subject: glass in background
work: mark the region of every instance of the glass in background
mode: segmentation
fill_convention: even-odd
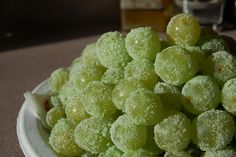
[[[172,0],[120,0],[121,17],[122,29],[123,30],[129,30],[135,27],[144,26],[150,26],[155,30],[159,32],[161,32],[165,31],[168,22],[172,15],[173,9]]]
[[[225,1],[223,0],[174,0],[175,5],[182,9],[182,12],[192,14],[199,19],[200,24],[203,25],[213,26],[213,29],[217,30],[219,24],[221,24],[223,20],[224,10]]]

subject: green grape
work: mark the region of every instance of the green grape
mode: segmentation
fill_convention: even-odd
[[[122,157],[160,157],[158,156],[153,154],[145,151],[146,150],[140,149],[136,150],[127,152],[124,153]]]
[[[236,60],[234,56],[230,54],[225,51],[219,51],[215,53],[214,53],[207,58],[205,64],[208,66],[204,66],[203,71],[203,73],[212,77],[216,80],[220,87],[222,87],[227,80],[231,79],[236,77]]]
[[[229,50],[229,46],[228,45],[222,38],[217,37],[213,37],[211,38],[207,38],[203,40],[200,41],[199,44],[198,44],[202,51],[203,51],[207,54],[205,55],[209,55],[215,52],[220,51],[227,51]]]
[[[164,156],[165,157],[191,157],[191,155],[186,152],[182,151],[180,152],[166,152]]]
[[[96,46],[97,48],[96,54],[97,53],[98,58],[103,66],[107,67],[108,68],[121,68],[126,66],[129,61],[130,63],[131,59],[125,47],[125,40],[121,33],[117,32],[108,32],[104,34],[97,40]]]
[[[60,106],[56,106],[58,107],[54,107],[49,110],[46,115],[46,121],[49,127],[53,128],[58,121],[59,120],[65,116],[65,114],[63,110]]]
[[[197,115],[206,111],[216,108],[220,102],[220,90],[217,84],[211,77],[202,75],[200,75],[195,77],[186,83],[182,89],[183,101],[183,105],[185,109],[189,112],[194,114]]]
[[[139,149],[140,148],[146,143],[146,135],[147,137],[146,127],[143,125],[138,125],[133,122],[131,118],[126,115],[122,115],[112,124],[110,132],[111,132],[111,138],[116,147],[124,152],[126,152]]]
[[[73,79],[74,80],[75,79],[78,72],[82,70],[81,69],[85,66],[84,65],[82,61],[82,59],[83,58],[79,57],[73,61],[69,69],[70,70],[69,75],[69,80],[71,83]]]
[[[101,153],[100,153],[98,157],[121,157],[123,153],[124,152],[120,151],[117,147],[116,149],[116,146],[112,146],[108,148],[105,152]]]
[[[92,117],[89,118],[84,120],[77,125],[74,131],[74,137],[75,141],[78,145],[79,146],[87,151],[89,151],[92,153],[96,154],[100,153],[104,151],[109,147],[111,143],[110,134],[111,121],[109,120]]]
[[[215,150],[211,151],[207,151],[204,153],[203,157],[236,157],[236,150],[232,148],[225,148],[227,149]]]
[[[96,53],[97,49],[96,47],[96,43],[92,43],[87,45],[86,46],[83,50],[81,56],[83,64],[89,65],[102,66],[102,65],[99,60]]]
[[[189,14],[178,14],[172,18],[168,24],[166,32],[170,41],[175,44],[182,46],[189,45],[195,45],[197,42],[200,36],[201,30],[198,22],[196,18],[193,16]]]
[[[116,111],[111,117],[111,119],[116,120],[119,116],[123,115],[123,112],[120,110],[116,110]]]
[[[154,126],[150,125],[152,126],[147,126],[147,137],[145,145],[141,148],[145,151],[156,155],[156,154],[160,154],[164,152],[164,151],[159,148],[156,143],[154,139]]]
[[[93,154],[89,152],[87,152],[83,154],[82,153],[81,157],[98,157],[98,155],[97,154]]]
[[[72,83],[73,82],[68,81],[70,82],[68,82],[62,86],[61,91],[60,89],[58,97],[60,98],[61,103],[64,109],[68,103],[72,98],[78,94],[75,89]]]
[[[82,104],[82,99],[81,101],[79,96],[75,96],[75,98],[74,96],[66,106],[65,108],[65,112],[67,116],[68,119],[77,123],[78,123],[85,119],[90,117],[90,116],[85,110]]]
[[[169,116],[165,118],[161,122],[156,124],[154,128],[154,138],[158,146],[162,149],[172,152],[180,151],[187,147],[190,141],[191,129],[190,121],[184,114],[176,112],[176,113]]]
[[[70,69],[74,66],[79,65],[77,64],[82,64],[83,61],[82,57],[78,56],[80,57],[75,58],[72,62],[71,64]]]
[[[145,85],[139,81],[137,80],[120,80],[116,85],[112,93],[112,100],[115,105],[118,109],[123,110],[124,108],[124,104],[126,100],[132,92],[140,88],[145,88]]]
[[[156,72],[161,79],[167,83],[174,85],[180,85],[186,82],[190,79],[195,76],[195,75],[198,70],[198,62],[192,54],[193,53],[188,52],[187,50],[177,46],[172,46],[165,49],[160,53],[157,54],[155,64],[154,62],[155,70]]]
[[[164,82],[161,82],[157,83],[154,89],[154,92],[158,95],[160,96],[164,110],[166,111],[171,110],[180,110],[181,108],[181,93],[178,88],[170,84],[168,84]]]
[[[236,116],[236,78],[232,79],[231,79],[227,81],[224,85],[222,89],[221,97],[221,101],[223,106],[227,112],[231,113],[232,115]]]
[[[54,107],[59,106],[61,106],[62,105],[60,99],[58,95],[55,95],[51,96],[49,101],[50,105]]]
[[[156,54],[160,51],[161,47],[160,41],[158,36],[156,32],[151,29],[151,27],[141,27],[132,29],[131,30],[127,35],[125,39],[125,45],[128,52],[130,56],[134,59],[146,59],[150,61],[154,61],[155,59]]]
[[[69,73],[70,71],[69,76],[69,80],[70,80],[74,77],[77,72],[78,71],[82,68],[84,64],[83,63],[83,59],[80,57],[79,57],[75,59],[72,63],[69,69]]]
[[[129,115],[136,124],[149,125],[153,125],[160,121],[161,121],[163,114],[163,108],[160,97],[153,92],[149,90],[144,88],[140,88],[130,94],[125,103],[125,107],[124,110],[127,115]]]
[[[67,119],[63,118],[64,119],[60,119],[56,125],[53,128],[49,137],[49,143],[55,151],[57,153],[60,155],[67,156],[78,156],[82,153],[82,149],[75,143],[74,138],[74,131],[75,125],[72,123]]]
[[[83,98],[82,100],[84,108],[90,115],[97,117],[109,117],[115,113],[116,112],[116,108],[112,101],[112,92],[113,88],[109,85],[102,83],[104,82],[97,81],[93,81],[88,84],[88,85],[84,90],[83,94]]]
[[[194,120],[193,124],[192,139],[194,143],[198,145],[198,146],[202,151],[215,150],[224,148],[226,145],[230,143],[233,138],[234,134],[234,123],[233,119],[227,112],[219,110],[211,110],[205,112],[201,114]]]
[[[90,65],[86,65],[80,66],[80,64],[77,71],[73,71],[74,73],[72,74],[71,72],[71,76],[70,78],[73,83],[73,84],[78,92],[80,92],[84,90],[84,89],[91,81],[100,80],[103,75],[105,71],[104,67],[100,66]]]
[[[121,68],[109,68],[111,69],[107,69],[107,70],[102,77],[101,81],[108,84],[117,84],[120,80],[124,78],[124,70]]]
[[[125,79],[130,80],[135,79],[139,80],[144,83],[147,87],[152,88],[153,88],[156,83],[157,83],[158,79],[158,77],[155,72],[154,69],[153,63],[152,63],[147,60],[144,59],[140,60],[134,60],[128,64],[125,68],[125,73],[124,71]]]
[[[160,40],[161,47],[161,51],[169,47],[170,46],[172,45],[167,41],[165,40]]]
[[[63,85],[67,82],[69,78],[69,74],[68,70],[67,70],[63,68],[60,68],[56,70],[52,73],[51,74],[49,80],[49,85],[52,92],[55,93],[59,92],[59,91]]]
[[[206,58],[205,53],[202,51],[200,47],[196,46],[186,46],[185,49],[187,49],[193,56],[196,61],[197,61],[198,65],[198,71],[200,71],[205,64],[204,65]]]

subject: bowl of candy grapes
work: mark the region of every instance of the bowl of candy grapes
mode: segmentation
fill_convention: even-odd
[[[26,101],[22,107],[17,120],[17,131],[20,144],[26,157],[52,157],[56,156],[75,157],[198,157],[236,157],[235,142],[236,90],[236,59],[233,53],[236,53],[234,40],[228,37],[220,35],[208,28],[200,27],[196,18],[189,14],[180,14],[173,17],[168,24],[166,32],[167,36],[166,40],[159,39],[158,34],[149,27],[138,27],[123,35],[119,32],[108,32],[103,34],[93,43],[87,45],[80,56],[74,60],[69,68],[60,68],[54,71],[47,80],[40,85],[32,92],[25,93]]]

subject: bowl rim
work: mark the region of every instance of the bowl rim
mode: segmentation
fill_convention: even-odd
[[[26,157],[57,157],[56,153],[51,148],[48,143],[48,139],[49,135],[42,126],[38,119],[35,116],[32,111],[31,105],[24,101],[18,114],[16,127],[18,140],[20,145],[20,147]],[[48,79],[46,79],[37,86],[32,92],[32,93],[41,94],[45,94],[49,92],[49,90]]]

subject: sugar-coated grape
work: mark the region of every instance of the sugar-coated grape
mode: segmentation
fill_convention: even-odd
[[[71,80],[75,79],[75,78],[77,74],[79,70],[80,72],[80,69],[84,67],[84,65],[81,57],[79,57],[75,59],[72,63],[69,69],[69,81],[73,81]]]
[[[120,68],[109,68],[111,69],[107,69],[107,70],[102,77],[101,81],[108,84],[117,84],[120,80],[124,78],[124,69]]]
[[[164,152],[164,151],[159,148],[156,143],[154,139],[154,127],[152,124],[151,126],[147,126],[147,137],[145,145],[142,147],[143,150],[150,153],[155,154],[160,154]]]
[[[85,110],[82,104],[82,101],[80,97],[78,96],[74,96],[68,103],[65,108],[65,112],[67,116],[68,119],[75,122],[76,123],[78,123],[85,119],[90,117],[90,116]]]
[[[72,98],[77,95],[77,93],[72,83],[73,82],[66,82],[68,83],[64,84],[59,92],[58,98],[59,97],[63,107],[65,108],[65,107]]]
[[[116,110],[116,111],[111,117],[111,119],[116,120],[119,116],[123,115],[123,111],[121,110]]]
[[[186,46],[185,49],[187,49],[193,56],[196,61],[197,61],[198,65],[198,70],[201,70],[203,65],[204,66],[206,65],[204,65],[206,57],[204,51],[202,51],[200,47],[196,46]]]
[[[65,116],[65,114],[63,110],[60,106],[56,106],[58,107],[54,107],[49,110],[46,115],[46,121],[49,127],[53,128],[54,126],[58,121],[59,120]]]
[[[170,46],[171,46],[169,42],[165,40],[160,40],[161,48],[161,50],[165,50],[164,49],[169,47]]]
[[[98,157],[121,157],[123,154],[123,152],[119,150],[116,146],[112,146],[108,148],[105,152],[101,153],[100,153]]]
[[[195,114],[199,114],[206,111],[216,108],[220,102],[220,90],[217,84],[211,77],[203,75],[200,75],[195,77],[186,83],[182,89],[183,101],[183,105],[186,110],[191,113]]]
[[[80,56],[76,58],[72,61],[70,68],[71,68],[75,65],[84,63],[83,62],[83,60]]]
[[[194,120],[193,125],[193,131],[192,138],[194,143],[197,144],[200,149],[204,151],[221,149],[231,142],[232,139],[234,134],[234,123],[233,119],[227,112],[219,110],[211,110],[205,112],[201,114]]]
[[[139,149],[140,148],[146,143],[146,139],[147,135],[146,128],[144,125],[138,125],[133,122],[131,118],[126,115],[122,115],[112,124],[110,132],[111,132],[111,138],[116,147],[124,152],[126,152]]]
[[[98,155],[97,154],[93,154],[90,152],[86,152],[80,156],[83,157],[98,157]]]
[[[165,157],[191,157],[191,155],[186,152],[182,151],[180,152],[166,152],[164,156]]]
[[[146,150],[140,149],[139,150],[129,151],[130,152],[125,152],[122,157],[160,157],[158,156],[153,154],[145,151]]]
[[[74,133],[74,138],[76,143],[82,148],[95,154],[96,154],[100,153],[104,151],[110,146],[111,142],[110,135],[110,131],[111,121],[109,120],[98,118],[92,117],[87,119],[86,119],[79,123],[76,127]]]
[[[82,65],[84,66],[78,65],[79,67],[77,71],[73,71],[74,73],[72,74],[71,72],[70,78],[77,91],[82,91],[89,83],[90,82],[96,80],[101,80],[101,78],[103,75],[105,71],[104,67],[100,66],[92,65]]]
[[[61,103],[61,101],[58,95],[54,95],[50,97],[49,101],[50,105],[54,107],[63,105]]]
[[[160,97],[153,92],[148,89],[142,88],[139,89],[131,93],[129,97],[127,99],[125,103],[125,107],[124,109],[125,113],[131,117],[134,122],[138,124],[149,125],[153,125],[160,121],[161,121],[163,114],[163,108]]]
[[[96,43],[90,43],[92,44],[88,44],[83,50],[81,56],[83,63],[84,64],[91,65],[102,66],[98,58],[96,53],[97,49],[96,47]]]
[[[180,113],[173,114],[165,118],[161,122],[156,124],[154,128],[154,134],[155,134],[154,138],[157,144],[161,149],[172,152],[180,151],[187,147],[190,141],[191,128],[190,121],[185,115],[179,112]]]
[[[221,100],[222,104],[226,111],[227,111],[235,116],[236,116],[236,78],[232,79],[231,79],[227,81],[224,85],[222,89]]]
[[[52,73],[51,74],[49,80],[49,85],[52,92],[55,93],[59,92],[59,91],[63,85],[67,82],[69,78],[69,74],[68,70],[67,70],[63,68],[60,68],[56,70]]]
[[[206,60],[206,66],[204,66],[203,71],[203,73],[211,76],[217,81],[221,88],[225,82],[230,79],[236,77],[236,61],[235,57],[225,51],[218,51],[209,56]]]
[[[224,148],[226,149],[216,150],[210,151],[206,151],[203,156],[204,157],[236,157],[236,150],[232,148]]]
[[[65,156],[72,156],[70,157],[78,156],[82,153],[82,149],[75,143],[74,138],[74,131],[75,125],[67,119],[63,118],[62,120],[61,118],[58,122],[53,128],[49,137],[49,143],[55,151],[57,153],[60,155]]]
[[[112,93],[112,100],[117,108],[121,110],[125,109],[124,108],[124,104],[126,100],[132,92],[140,88],[145,88],[145,85],[141,82],[138,80],[120,80],[116,85]]]
[[[86,111],[91,115],[97,117],[109,117],[116,112],[116,108],[113,102],[112,101],[112,93],[113,89],[111,86],[104,83],[100,81],[93,81],[88,84],[88,86],[84,89],[83,94],[83,100],[82,98],[83,105]]]
[[[125,73],[124,71],[125,79],[130,80],[135,79],[139,80],[144,83],[147,87],[152,88],[157,83],[158,79],[158,77],[155,72],[154,69],[153,63],[150,62],[150,61],[143,59],[139,60],[134,60],[128,64],[125,68]]]
[[[180,90],[176,87],[170,84],[168,84],[164,82],[158,82],[155,87],[154,90],[155,93],[160,96],[164,110],[180,110],[181,108],[181,94]]]
[[[216,37],[212,37],[214,38],[208,38],[200,41],[199,44],[199,45],[202,51],[203,50],[206,54],[207,55],[209,55],[215,52],[220,51],[228,51],[229,47],[228,49],[228,45],[222,38]]]
[[[126,66],[129,61],[130,63],[131,59],[125,47],[125,40],[121,33],[117,32],[109,32],[104,34],[97,40],[96,44],[97,50],[96,52],[99,59],[102,65],[108,68],[121,68]]]
[[[198,63],[197,61],[192,54],[185,49],[177,46],[172,46],[165,49],[160,53],[157,54],[155,64],[155,70],[158,75],[161,79],[167,83],[175,85],[180,85],[186,82],[194,76],[198,70]]]
[[[125,39],[125,45],[128,52],[130,56],[134,59],[146,59],[154,62],[156,54],[160,51],[161,47],[159,38],[156,32],[151,29],[151,27],[140,27],[138,28],[131,29],[131,30],[127,35]]]
[[[178,45],[184,46],[185,45],[195,45],[197,42],[200,36],[201,30],[198,22],[196,18],[193,16],[189,14],[180,14],[173,17],[168,24],[166,32],[170,41]]]

